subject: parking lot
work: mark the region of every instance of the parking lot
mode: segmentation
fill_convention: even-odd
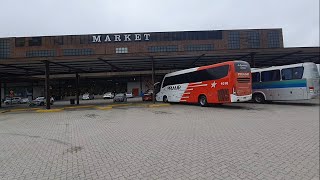
[[[310,102],[278,103],[266,104],[238,103],[214,107],[201,107],[194,105],[173,104],[165,106],[141,106],[134,102],[121,106],[115,106],[111,108],[99,109],[90,107],[77,109],[72,109],[51,113],[23,112],[8,112],[0,113],[0,179],[291,179],[319,179],[319,103],[317,99]],[[57,103],[57,109],[65,105]],[[90,104],[90,100],[83,103]]]

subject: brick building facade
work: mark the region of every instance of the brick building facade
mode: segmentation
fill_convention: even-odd
[[[159,32],[130,33],[108,34],[74,35],[59,36],[25,37],[0,38],[0,59],[14,59],[27,58],[34,59],[42,57],[55,57],[55,59],[69,57],[83,57],[93,55],[115,55],[128,56],[141,53],[145,55],[172,54],[182,55],[186,53],[198,52],[210,52],[228,50],[257,49],[268,48],[283,48],[283,40],[282,29],[246,29],[244,30],[224,30],[202,31]]]

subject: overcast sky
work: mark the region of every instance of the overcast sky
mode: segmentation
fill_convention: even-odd
[[[319,0],[0,0],[0,37],[36,36],[43,35],[95,34],[93,33],[101,34],[127,32],[147,32],[197,30],[212,30],[235,29],[260,28],[282,28],[284,36],[284,43],[286,47],[311,46],[319,46]]]

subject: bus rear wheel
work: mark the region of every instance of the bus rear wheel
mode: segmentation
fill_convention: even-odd
[[[263,95],[259,93],[260,94],[254,94],[253,97],[254,102],[259,103],[265,103],[265,99]]]
[[[200,95],[199,97],[199,101],[198,99],[200,106],[204,107],[208,105],[207,99],[205,95]]]

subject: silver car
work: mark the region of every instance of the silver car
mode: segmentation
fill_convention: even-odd
[[[46,105],[46,101],[45,97],[37,97],[36,99],[31,102],[29,106],[42,106]],[[50,99],[50,103],[52,106],[54,102],[54,98],[52,96]]]
[[[125,93],[119,93],[118,95],[117,93],[113,99],[113,102],[127,102],[127,98]]]
[[[4,104],[8,105],[11,104],[21,104],[22,102],[22,98],[20,97],[11,97],[13,98],[7,97],[4,102]]]

